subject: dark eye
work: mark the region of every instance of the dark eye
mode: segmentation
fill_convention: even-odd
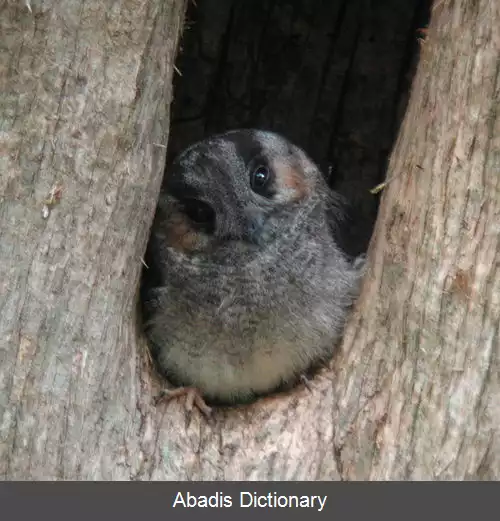
[[[208,232],[213,232],[215,224],[215,214],[212,208],[205,202],[195,199],[186,199],[182,201],[184,212],[191,221],[201,227]]]
[[[252,190],[258,194],[263,196],[270,197],[269,187],[269,183],[271,176],[269,169],[265,165],[258,166],[252,173],[250,181]]]

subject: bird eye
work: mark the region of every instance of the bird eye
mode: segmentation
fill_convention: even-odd
[[[195,199],[186,199],[182,201],[184,212],[192,222],[203,227],[205,231],[212,232],[215,225],[215,214],[212,208],[205,202]]]
[[[252,172],[250,182],[251,180],[251,187],[254,192],[260,195],[269,196],[268,184],[271,177],[269,169],[265,165],[259,166]]]

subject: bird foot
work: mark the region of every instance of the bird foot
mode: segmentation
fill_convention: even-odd
[[[360,272],[364,274],[366,270],[367,264],[367,258],[366,254],[361,254],[355,258],[353,264],[354,269],[359,270]]]
[[[192,411],[195,405],[201,413],[208,419],[210,419],[212,415],[212,409],[205,402],[200,392],[195,387],[181,387],[173,389],[163,389],[156,398],[156,404],[164,400],[168,402],[174,399],[182,396],[186,396],[185,408],[190,414]]]
[[[313,392],[313,385],[311,381],[306,375],[302,374],[301,376],[300,374],[300,380],[303,384],[308,390],[309,392]]]

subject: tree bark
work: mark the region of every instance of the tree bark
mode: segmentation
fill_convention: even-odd
[[[95,1],[33,5],[31,14],[20,2],[0,6],[0,80],[2,84],[0,260],[0,470],[4,479],[308,479],[500,479],[499,295],[500,139],[499,99],[500,6],[493,0],[437,0],[404,122],[393,154],[369,258],[369,269],[361,297],[332,366],[315,379],[313,393],[301,388],[245,407],[217,410],[213,426],[195,413],[187,426],[181,402],[155,407],[152,398],[162,385],[149,363],[136,306],[141,261],[161,179],[167,134],[173,60],[184,8],[183,1],[121,2],[109,11]],[[42,209],[50,191],[60,203]]]
[[[0,222],[0,474],[7,478],[125,479],[144,476],[151,440],[145,411],[150,411],[150,395],[141,382],[135,311],[137,283],[163,170],[168,131],[173,65],[185,7],[183,0],[126,0],[110,3],[97,0],[56,2],[1,2],[0,6],[1,160],[0,192],[2,196]],[[44,202],[52,191],[58,203],[44,219]]]
[[[369,259],[370,272],[356,313],[345,335],[342,357],[338,361],[334,389],[334,446],[342,476],[347,479],[500,479],[500,388],[499,384],[500,262],[500,112],[500,5],[496,1],[443,0],[435,3],[431,25],[423,47],[409,107],[392,159]]]

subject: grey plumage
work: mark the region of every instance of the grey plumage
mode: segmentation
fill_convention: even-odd
[[[358,293],[363,264],[347,258],[335,241],[335,231],[343,223],[338,199],[329,189],[318,169],[303,151],[275,133],[255,130],[236,130],[199,142],[185,150],[167,171],[166,186],[161,194],[148,250],[148,262],[155,277],[146,284],[143,295],[148,341],[159,366],[175,384],[196,387],[206,399],[232,403],[272,391],[281,385],[293,382],[315,363],[330,358],[343,329],[347,314]]]

